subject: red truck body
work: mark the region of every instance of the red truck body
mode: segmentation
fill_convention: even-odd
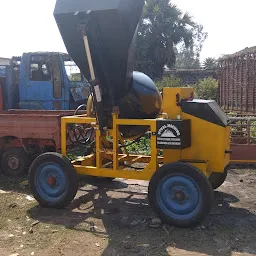
[[[66,116],[73,115],[74,111],[48,111],[20,110],[9,110],[7,111],[0,111],[0,145],[1,167],[4,172],[10,175],[16,176],[19,174],[24,173],[30,163],[34,157],[45,152],[56,152],[60,151],[61,145],[61,117]]]
[[[73,111],[48,111],[14,110],[0,112],[0,145],[1,149],[5,149],[9,147],[14,143],[22,145],[29,148],[29,145],[37,146],[47,146],[47,145],[55,147],[56,151],[60,149],[60,134],[61,116],[73,115]]]

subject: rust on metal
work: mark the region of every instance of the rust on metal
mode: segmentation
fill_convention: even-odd
[[[52,176],[51,175],[48,179],[48,181],[47,181],[50,186],[53,187],[56,185],[56,178]]]
[[[219,102],[226,112],[235,112],[239,114],[256,114],[256,105],[255,107],[256,98],[256,47],[252,47],[231,55],[226,56],[220,60],[218,69],[219,91]]]
[[[60,101],[55,100],[57,101],[53,101],[53,105],[55,110],[61,110],[62,108],[62,102]]]
[[[14,110],[10,110],[8,111],[0,111],[0,138],[7,138],[11,137],[14,138],[18,138],[22,142],[26,144],[32,143],[36,140],[39,140],[45,144],[49,143],[49,141],[53,141],[58,151],[60,148],[60,134],[61,117],[73,115],[73,111],[48,111]],[[30,128],[33,127],[33,129]]]
[[[236,144],[231,144],[232,151],[231,160],[233,162],[238,161],[242,161],[246,162],[255,161],[256,159],[256,145],[250,144],[252,145]]]
[[[232,148],[231,160],[232,162],[239,161],[248,162],[252,161],[256,161],[256,118],[234,117],[230,118],[231,134],[231,150]]]

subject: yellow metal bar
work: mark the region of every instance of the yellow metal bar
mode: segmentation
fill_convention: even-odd
[[[119,119],[117,114],[113,112],[113,129],[108,131],[108,135],[111,135],[113,142],[113,148],[108,152],[103,151],[102,147],[105,137],[102,137],[101,133],[96,124],[96,118],[92,118],[85,116],[78,116],[64,117],[62,118],[61,127],[62,136],[61,138],[62,154],[66,156],[66,127],[68,123],[83,124],[90,124],[94,123],[96,128],[96,167],[93,163],[93,156],[88,157],[83,159],[83,157],[78,161],[76,160],[72,162],[78,173],[84,175],[108,177],[115,177],[131,179],[149,180],[158,167],[158,163],[162,162],[163,158],[157,156],[157,144],[155,135],[151,135],[151,147],[152,151],[151,156],[146,156],[123,154],[119,154],[118,149],[118,142],[121,138],[119,132],[118,125],[127,125],[150,126],[152,134],[156,132],[156,120],[154,119],[139,120],[135,119]],[[133,170],[129,170],[120,166],[119,165],[119,161],[127,161],[138,162],[147,164],[143,171]],[[109,159],[113,164],[113,168],[105,168],[112,163],[103,163],[103,158]]]
[[[103,165],[102,164],[102,168],[106,168],[114,163],[112,161],[107,163]]]
[[[92,81],[93,80],[95,80],[95,75],[93,66],[91,54],[89,44],[88,37],[86,36],[84,36],[84,43],[87,57],[89,68]]]
[[[152,156],[136,155],[129,155],[129,157],[128,155],[126,159],[125,157],[125,160],[133,162],[144,163],[149,163],[151,161],[152,157]],[[163,162],[163,157],[157,157],[158,162],[161,162],[159,163]]]
[[[118,154],[118,159],[124,161],[134,162],[141,163],[146,163],[144,164],[150,163],[151,159],[151,156],[137,155],[136,155]],[[78,163],[76,162],[81,162],[90,160],[92,159],[94,155],[92,154],[88,156],[80,157],[80,158],[73,161],[71,162],[74,164]],[[105,153],[103,156],[103,158],[113,161],[113,157],[112,159],[113,154],[107,154],[104,152],[101,153]],[[158,164],[163,162],[163,157],[157,157]],[[82,164],[84,166],[89,164]]]
[[[118,146],[118,129],[116,121],[117,123],[117,114],[113,113],[112,115],[113,121],[113,169],[116,170],[118,169],[119,164],[118,157],[118,153],[120,152],[117,152]]]
[[[158,166],[158,157],[157,153],[158,155],[157,144],[157,140],[156,135],[152,135],[155,133],[156,133],[156,121],[155,119],[152,123],[151,121],[151,161],[153,165],[154,170],[157,170]]]
[[[76,159],[70,162],[75,165],[79,165],[81,163],[82,166],[91,165],[92,165],[92,162],[95,156],[94,154],[90,154],[90,155],[83,156]]]
[[[99,129],[97,129],[96,132],[96,166],[97,168],[101,168],[102,164],[101,148],[101,134]]]
[[[135,125],[142,126],[146,125],[150,126],[154,124],[156,124],[156,120],[154,119],[142,119],[144,120],[136,119],[116,119],[116,125]]]
[[[65,120],[66,123],[70,123],[83,124],[87,124],[96,123],[96,118],[84,117],[72,116],[68,116],[70,117],[62,117],[62,120]]]
[[[127,157],[127,155],[123,155],[119,157],[118,158],[119,162],[121,160],[125,160]]]
[[[131,160],[132,162],[136,162],[141,160],[142,156],[139,156]]]
[[[84,175],[100,177],[105,177],[122,178],[127,179],[146,180],[150,180],[155,171],[153,169],[149,164],[146,168],[141,171],[135,170],[125,170],[127,169],[117,170],[104,168],[90,167],[92,166],[86,167],[85,167],[78,165],[74,165],[74,166],[76,170],[79,175]]]
[[[67,152],[66,145],[67,141],[66,130],[66,126],[67,124],[65,119],[61,118],[61,154],[64,156],[66,156]]]

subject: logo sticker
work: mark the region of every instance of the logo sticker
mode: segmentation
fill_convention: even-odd
[[[171,124],[163,124],[159,129],[157,133],[157,143],[158,145],[167,146],[181,146],[181,140],[180,136],[181,134],[179,130],[175,125]]]

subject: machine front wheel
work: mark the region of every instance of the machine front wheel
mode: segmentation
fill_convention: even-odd
[[[69,204],[74,198],[77,192],[78,186],[78,180],[76,170],[68,159],[57,153],[51,153],[53,152],[43,154],[37,157],[32,164],[29,171],[29,182],[32,193],[41,206],[51,208],[63,208]]]
[[[172,163],[162,166],[153,176],[149,185],[148,195],[150,204],[155,211],[163,221],[169,224],[180,227],[190,227],[198,225],[208,214],[211,208],[213,195],[211,186],[206,176],[193,166],[183,163]]]

